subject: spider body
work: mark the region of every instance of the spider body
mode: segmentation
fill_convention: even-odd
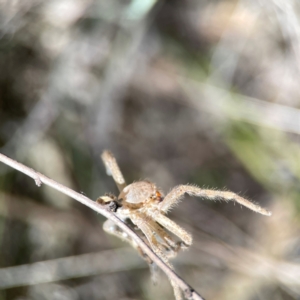
[[[232,192],[226,191],[208,190],[192,185],[180,185],[173,188],[165,197],[155,184],[149,181],[140,181],[127,185],[113,155],[108,151],[104,151],[102,155],[102,159],[106,167],[107,174],[112,176],[118,187],[120,192],[118,198],[111,194],[107,194],[101,197],[97,200],[100,204],[105,204],[109,203],[119,217],[124,221],[133,224],[134,228],[152,249],[166,264],[172,268],[169,259],[175,257],[180,250],[188,248],[192,243],[192,235],[166,216],[166,213],[187,194],[212,200],[219,200],[234,201],[264,215],[270,216],[272,213],[265,209]],[[103,226],[105,231],[129,242],[135,248],[136,248],[149,264],[153,266],[152,262],[139,248],[133,240],[111,221],[107,220]],[[176,300],[182,300],[182,293],[179,287],[175,283],[170,280],[173,287]]]
[[[171,220],[164,216],[165,214],[160,212],[159,205],[164,199],[161,191],[157,188],[155,184],[149,181],[139,181],[124,187],[121,191],[117,199],[117,208],[116,213],[123,221],[131,221],[136,227],[142,231],[153,250],[162,258],[166,261],[175,256],[179,250],[191,245],[192,241],[191,235],[181,228]],[[171,237],[163,227],[167,228],[173,233],[178,235],[178,231],[184,242],[180,241],[176,241],[174,237]],[[115,235],[117,229],[112,226],[110,221],[107,221],[109,228],[104,224],[104,229]],[[112,201],[112,194],[109,198],[102,197],[99,202],[107,202]]]

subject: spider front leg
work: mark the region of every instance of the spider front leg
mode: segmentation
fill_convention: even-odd
[[[108,175],[112,176],[120,192],[126,187],[126,183],[124,178],[121,172],[117,162],[115,158],[111,152],[107,150],[106,150],[102,153],[101,157],[106,168],[107,175]]]
[[[158,207],[161,211],[166,212],[172,208],[177,202],[181,200],[185,193],[191,196],[194,196],[206,198],[210,200],[217,200],[234,201],[254,211],[267,216],[271,216],[271,212],[248,200],[232,192],[224,191],[212,190],[202,189],[196,186],[188,185],[180,185],[173,188],[165,197]]]

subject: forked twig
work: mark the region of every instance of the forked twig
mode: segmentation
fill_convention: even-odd
[[[197,292],[182,279],[170,268],[149,248],[141,238],[120,219],[112,212],[107,207],[103,206],[81,194],[67,187],[24,165],[0,153],[0,161],[21,172],[25,174],[34,179],[36,184],[39,186],[43,183],[67,195],[85,205],[109,219],[115,223],[125,232],[129,235],[149,258],[154,261],[157,266],[173,281],[182,289],[184,293],[186,298],[192,300],[205,300]]]

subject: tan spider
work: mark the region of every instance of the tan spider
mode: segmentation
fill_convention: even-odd
[[[133,223],[135,229],[139,229],[142,233],[141,237],[149,244],[152,249],[166,264],[172,268],[169,259],[175,257],[179,250],[188,248],[192,243],[192,235],[174,222],[166,217],[166,213],[178,202],[182,199],[185,194],[215,200],[235,201],[240,204],[245,206],[254,211],[270,217],[271,212],[251,202],[232,192],[224,191],[202,189],[193,185],[180,185],[173,188],[166,196],[158,189],[154,183],[147,181],[141,181],[126,185],[124,178],[112,153],[108,151],[104,151],[101,157],[106,167],[107,174],[112,176],[118,187],[121,194],[117,197],[111,194],[107,194],[96,200],[101,204],[113,204],[115,212],[124,221]],[[153,266],[152,261],[142,253],[141,249],[112,221],[108,220],[102,225],[105,231],[129,242],[147,261],[152,268]],[[183,299],[181,289],[171,280],[176,300]],[[179,237],[181,241],[177,241],[167,232],[170,232]]]

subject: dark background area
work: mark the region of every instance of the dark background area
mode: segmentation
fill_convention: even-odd
[[[93,199],[107,192],[118,193],[113,181],[107,174],[99,156],[104,149],[110,149],[116,156],[127,182],[148,179],[154,182],[167,193],[175,185],[189,183],[208,188],[233,191],[273,211],[272,217],[265,217],[234,204],[187,197],[168,214],[172,219],[193,234],[194,242],[189,250],[179,254],[173,262],[179,275],[207,299],[230,299],[249,300],[272,299],[281,300],[300,299],[300,191],[299,187],[300,175],[300,39],[299,2],[290,0],[254,1],[206,1],[202,0],[170,1],[41,0],[9,1],[1,0],[0,6],[0,152]],[[105,219],[73,200],[45,186],[38,188],[30,178],[2,164],[0,168],[0,300],[55,299],[59,300],[104,299],[173,299],[172,288],[163,273],[157,286],[152,285],[147,264],[125,243],[103,232],[102,225]]]

